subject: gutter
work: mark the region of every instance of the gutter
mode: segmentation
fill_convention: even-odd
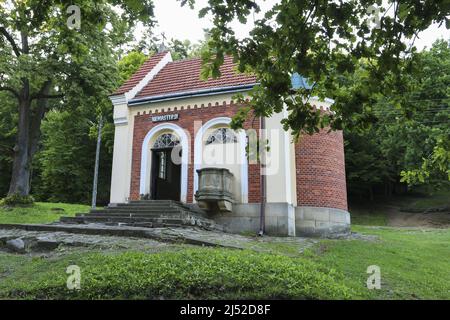
[[[230,86],[217,88],[204,89],[200,90],[172,93],[154,96],[133,99],[128,102],[128,105],[131,106],[143,104],[148,103],[153,103],[172,100],[176,100],[191,97],[206,96],[222,94],[238,92],[247,91],[253,88],[253,87],[259,83],[253,83],[255,84],[250,84],[234,86]]]

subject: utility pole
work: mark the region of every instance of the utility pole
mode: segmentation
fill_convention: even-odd
[[[92,194],[92,209],[95,209],[96,207],[97,194],[98,178],[99,161],[101,144],[101,138],[103,122],[103,116],[100,116],[99,122],[98,125],[98,134],[96,152],[95,166],[94,173],[93,187]]]

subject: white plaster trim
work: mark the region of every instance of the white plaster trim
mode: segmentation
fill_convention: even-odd
[[[217,117],[206,122],[198,131],[195,138],[194,147],[194,170],[193,174],[194,178],[194,185],[193,196],[198,189],[198,176],[196,170],[200,169],[202,160],[203,150],[203,135],[209,128],[213,126],[222,124],[229,125],[231,122],[231,118],[227,117]],[[239,137],[239,141],[241,150],[241,193],[242,203],[248,203],[248,166],[246,152],[246,135],[244,130],[240,130],[239,132],[236,132]]]
[[[122,117],[118,118],[115,118],[114,120],[114,124],[117,126],[121,125],[125,125],[129,122],[128,121],[127,117]]]
[[[110,99],[114,106],[119,105],[126,104],[127,102],[127,100],[125,94],[120,94],[122,95],[110,96],[109,99]]]
[[[167,51],[167,53],[156,65],[142,80],[129,91],[125,93],[126,100],[128,101],[136,96],[136,94],[144,88],[159,72],[162,68],[172,61],[171,53]]]
[[[180,202],[187,202],[188,171],[189,147],[189,141],[188,137],[186,133],[182,128],[175,124],[171,123],[163,123],[154,127],[149,131],[145,137],[142,145],[141,156],[140,186],[140,194],[144,194],[147,181],[145,179],[147,175],[148,165],[148,152],[150,148],[149,144],[153,136],[162,130],[172,130],[180,139],[182,149],[181,166],[181,183]]]

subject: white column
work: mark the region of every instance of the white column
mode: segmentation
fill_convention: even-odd
[[[131,158],[130,133],[132,137],[132,123],[129,122],[128,107],[126,103],[121,103],[119,104],[114,104],[114,122],[115,126],[114,143],[113,158],[111,182],[110,203],[121,203],[126,202],[130,194],[131,170]]]
[[[267,163],[266,170],[267,174],[266,179],[267,187],[267,203],[283,202],[292,203],[292,184],[291,180],[292,176],[291,169],[291,157],[290,142],[291,138],[289,132],[287,132],[282,128],[281,121],[286,114],[282,112],[273,115],[272,117],[266,119],[266,133],[265,135],[269,142],[270,149],[267,154]]]

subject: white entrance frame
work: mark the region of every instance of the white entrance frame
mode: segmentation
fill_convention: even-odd
[[[205,123],[197,132],[195,137],[194,146],[194,170],[193,174],[194,180],[194,185],[193,196],[198,189],[198,176],[196,170],[200,169],[202,160],[203,150],[203,136],[206,131],[210,128],[217,125],[224,125],[228,126],[231,122],[231,118],[227,117],[218,117],[210,120]],[[241,157],[241,203],[248,203],[248,163],[246,153],[246,136],[245,131],[242,129],[236,132],[239,140]],[[195,201],[195,198],[192,200]]]
[[[170,123],[162,123],[152,128],[146,135],[142,144],[141,159],[140,182],[140,194],[145,194],[146,190],[146,184],[147,170],[152,170],[149,167],[149,162],[148,156],[150,148],[150,142],[155,135],[164,130],[170,130],[174,132],[179,138],[182,149],[181,164],[180,201],[186,203],[187,201],[188,176],[189,142],[188,136],[184,130],[176,124]]]

